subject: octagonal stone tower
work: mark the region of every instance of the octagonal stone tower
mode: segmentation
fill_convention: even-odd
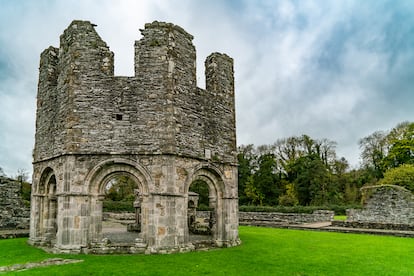
[[[238,205],[233,60],[225,54],[213,53],[205,60],[206,90],[196,87],[196,52],[192,41],[193,37],[180,27],[169,23],[155,22],[145,25],[141,39],[135,42],[135,77],[114,76],[114,55],[94,29],[94,25],[87,21],[73,21],[61,36],[59,48],[50,47],[41,53],[38,89],[33,182],[31,207],[30,244],[51,248],[55,252],[98,252],[102,246],[102,204],[105,194],[104,187],[114,176],[125,175],[134,180],[139,195],[141,232],[134,244],[128,245],[129,252],[142,252],[151,253],[184,251],[194,249],[187,226],[189,187],[195,180],[203,180],[209,187],[209,204],[213,211],[212,238],[216,246],[225,247],[239,244],[238,231]]]

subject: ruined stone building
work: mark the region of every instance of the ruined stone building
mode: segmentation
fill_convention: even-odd
[[[211,230],[215,245],[221,247],[238,245],[238,204],[233,60],[225,54],[213,53],[205,60],[206,90],[196,87],[196,52],[192,41],[193,37],[180,27],[169,23],[153,22],[141,30],[142,38],[135,42],[135,75],[131,77],[114,76],[114,55],[94,29],[94,25],[87,21],[73,21],[60,37],[60,48],[50,47],[41,53],[38,89],[33,181],[31,207],[30,244],[52,248],[56,252],[98,252],[102,241],[102,204],[105,194],[105,186],[116,176],[125,175],[134,180],[138,191],[136,200],[140,205],[140,233],[135,245],[129,245],[129,251],[150,253],[186,251],[195,248],[191,242],[188,224],[189,187],[195,181],[204,181],[209,187],[209,202],[215,220]]]
[[[8,178],[0,176],[0,230],[7,229],[28,229],[29,225],[29,221],[30,213],[29,207],[24,203],[21,193],[22,183]]]

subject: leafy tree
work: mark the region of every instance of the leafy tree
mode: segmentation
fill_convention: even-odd
[[[299,199],[298,201],[297,193],[295,189],[295,185],[291,183],[289,183],[285,185],[286,189],[286,193],[283,195],[279,197],[279,205],[286,206],[295,206],[299,204]]]
[[[258,162],[259,166],[253,177],[254,181],[254,185],[256,188],[264,197],[263,203],[267,205],[276,205],[278,201],[278,197],[282,194],[283,191],[281,187],[279,178],[277,172],[277,165],[275,157],[273,153],[268,153],[260,156]]]
[[[382,178],[386,169],[398,167],[403,164],[414,164],[414,123],[404,122],[399,124],[390,131],[388,133],[383,131],[377,131],[370,135],[360,140],[360,147],[362,151],[361,155],[365,168],[369,169],[378,180]]]
[[[263,205],[263,201],[265,197],[265,196],[255,185],[254,178],[252,174],[250,177],[249,175],[247,182],[246,181],[245,192],[246,196],[249,200],[250,203],[254,205]]]
[[[312,204],[319,205],[326,204],[329,200],[329,172],[323,162],[318,156],[313,154],[299,158],[294,163],[289,166],[289,172],[290,178],[294,184],[297,192],[299,203],[301,205],[308,205]]]
[[[135,198],[134,190],[138,188],[136,184],[132,179],[127,176],[123,175],[119,175],[121,176],[117,176],[111,180],[108,184],[106,188],[106,198],[111,200],[114,201],[133,201]]]
[[[403,164],[414,164],[414,123],[402,123],[392,130],[388,136],[389,150],[387,155],[383,161],[385,168],[394,168],[399,166]]]
[[[414,192],[414,165],[410,164],[403,164],[401,166],[387,170],[384,175],[384,178],[379,181],[379,184],[387,184],[398,185],[403,187],[413,192]]]
[[[387,135],[384,131],[376,131],[370,135],[359,140],[359,145],[361,150],[362,150],[361,154],[363,165],[367,168],[371,169],[374,176],[378,179],[383,178],[384,168],[383,160],[387,153],[388,146]]]
[[[28,181],[29,178],[28,173],[25,169],[20,168],[20,169],[17,170],[17,173],[15,177],[14,177],[16,181],[18,181],[20,184],[20,191],[21,195],[24,200],[30,201],[31,193],[31,185]]]
[[[238,156],[237,154],[238,162],[238,180],[239,202],[240,205],[248,204],[249,200],[245,192],[247,183],[249,178],[252,174],[254,170],[253,164],[255,160],[254,149],[253,145],[249,145],[243,146],[238,147]]]
[[[201,180],[195,180],[190,186],[189,190],[198,194],[199,195],[198,206],[199,207],[204,208],[208,208],[209,206],[209,188],[206,182],[205,182]]]

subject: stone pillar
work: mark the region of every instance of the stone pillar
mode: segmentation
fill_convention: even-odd
[[[93,243],[101,242],[103,237],[102,235],[102,231],[103,209],[103,204],[104,196],[91,196],[90,199],[90,213],[89,222],[90,220],[89,227],[89,241]]]
[[[87,246],[88,242],[89,222],[89,212],[90,214],[88,197],[83,195],[64,195],[59,198],[59,209],[63,211],[58,214],[58,227],[56,247],[63,251],[66,250],[69,252],[81,252],[82,248]]]
[[[238,234],[238,228],[239,224],[238,219],[238,198],[224,198],[223,201],[223,212],[224,216],[223,221],[224,225],[223,226],[223,246],[234,246],[239,244],[240,242]]]
[[[44,238],[42,224],[43,226],[43,197],[45,196],[36,195],[32,195],[31,200],[31,210],[30,231],[30,236],[29,240],[31,244],[40,245],[41,245]]]

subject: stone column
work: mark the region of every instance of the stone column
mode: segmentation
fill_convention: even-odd
[[[59,210],[64,210],[58,214],[58,227],[56,247],[63,251],[74,252],[81,252],[82,248],[87,246],[89,239],[88,233],[89,231],[89,222],[90,206],[88,200],[88,196],[84,195],[65,195],[58,199]]]

